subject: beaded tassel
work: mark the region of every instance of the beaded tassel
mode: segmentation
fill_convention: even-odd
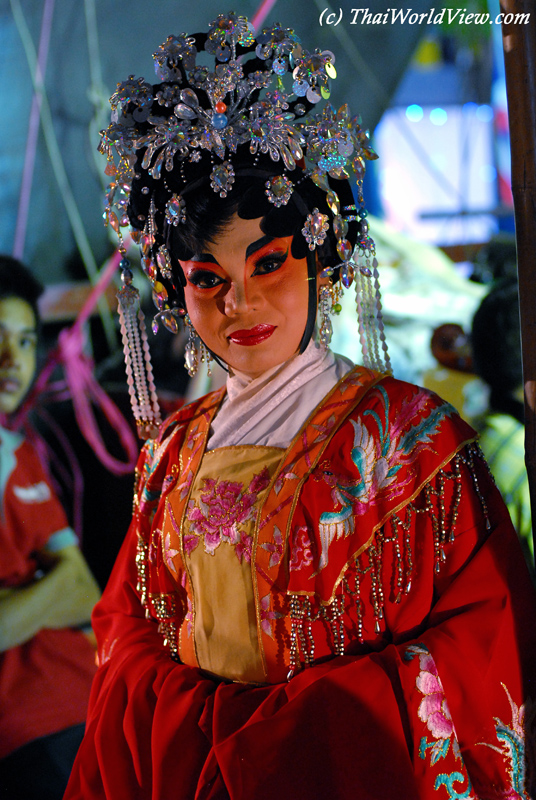
[[[371,569],[370,573],[371,577],[371,600],[374,616],[375,634],[379,635],[381,632],[381,620],[383,620],[384,598],[382,583],[382,576],[383,536],[383,529],[380,529],[376,535],[374,544],[369,547],[367,552]]]
[[[294,594],[290,599],[291,635],[290,662],[287,680],[293,677],[301,666],[300,656],[301,652],[305,666],[310,666],[314,663],[315,647],[315,642],[313,630],[313,623],[320,621],[326,622],[331,630],[333,645],[333,652],[337,655],[344,655],[345,642],[344,621],[344,596],[335,597],[329,606],[321,606],[315,611],[309,598],[301,599]]]
[[[488,511],[487,504],[480,488],[478,480],[477,472],[475,468],[475,458],[478,458],[485,466],[489,474],[489,467],[478,444],[472,443],[466,447],[465,451],[466,455],[459,454],[460,459],[468,468],[472,478],[476,493],[479,499],[484,517],[487,531],[491,529],[491,524]]]
[[[199,354],[196,343],[196,333],[188,315],[185,316],[185,324],[188,328],[189,332],[189,336],[185,351],[185,364],[189,377],[194,377],[198,371],[199,363]]]
[[[381,360],[385,370],[390,373],[392,370],[385,334],[382,310],[381,293],[379,279],[378,262],[375,256],[372,263],[375,292],[375,317],[382,351]]]
[[[213,359],[209,351],[203,342],[201,342],[201,355],[200,359],[202,364],[203,362],[206,366],[207,377],[211,378],[212,374],[211,364]]]
[[[168,648],[171,656],[174,660],[178,660],[177,633],[177,626],[175,622],[177,611],[176,603],[174,594],[166,593],[157,594],[151,595],[151,602],[155,615],[159,622],[158,626],[158,630],[162,637],[164,646]]]
[[[332,324],[329,316],[332,304],[331,286],[325,285],[320,288],[319,304],[319,308],[321,323],[319,334],[320,341],[323,346],[327,348],[331,342],[333,331]]]
[[[290,680],[296,673],[300,666],[299,655],[298,633],[299,619],[300,603],[298,598],[294,594],[290,599],[291,636],[290,657],[289,671],[287,675],[287,680]]]
[[[373,249],[367,249],[362,246],[360,250],[360,257],[359,264],[355,270],[355,286],[359,336],[365,366],[383,372],[391,372],[391,366],[385,337],[379,280],[378,263]]]
[[[378,263],[375,256],[371,257],[370,251],[365,251],[359,267],[355,271],[355,285],[359,335],[364,358],[365,366],[382,372],[384,371],[391,372],[391,366],[386,343],[379,283]]]
[[[140,306],[138,290],[132,284],[132,271],[122,261],[122,276],[123,288],[117,293],[119,314],[126,368],[128,389],[139,436],[144,439],[153,438],[157,435],[161,419],[151,365],[149,347],[144,321],[144,316]]]
[[[325,610],[326,617],[328,614],[333,638],[334,651],[336,655],[344,655],[345,638],[343,614],[344,616],[344,600],[342,596],[334,598],[329,610]]]
[[[136,555],[137,582],[136,589],[140,596],[141,605],[145,608],[145,616],[149,619],[150,613],[147,604],[148,592],[147,594],[148,562],[149,547],[145,542],[142,537],[138,535]]]

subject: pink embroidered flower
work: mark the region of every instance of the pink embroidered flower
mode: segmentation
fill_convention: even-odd
[[[177,575],[177,572],[173,560],[173,558],[179,554],[179,551],[171,548],[170,537],[170,533],[167,533],[165,537],[164,546],[164,558],[169,570]]]
[[[193,621],[193,608],[192,603],[189,597],[187,599],[187,606],[188,610],[184,620],[187,625],[187,638],[191,638],[192,633]]]
[[[298,477],[292,470],[294,466],[295,462],[288,468],[287,472],[281,472],[277,478],[274,484],[274,489],[277,495],[281,490],[285,481],[290,480],[298,480]]]
[[[193,447],[195,441],[199,436],[198,432],[199,426],[195,425],[189,433],[186,444],[186,447],[191,450]]]
[[[331,431],[337,419],[335,414],[332,414],[329,419],[319,425],[312,424],[312,426],[315,431],[318,431],[314,441],[317,443],[324,441],[327,437]]]
[[[236,545],[236,554],[238,559],[241,564],[243,557],[247,563],[251,563],[252,535],[246,535],[242,533],[241,537],[241,541]]]
[[[222,541],[236,546],[242,541],[239,526],[252,518],[255,512],[255,504],[259,492],[266,488],[269,482],[269,474],[266,467],[259,474],[254,476],[249,486],[245,489],[241,483],[211,479],[204,479],[204,490],[198,506],[190,500],[187,518],[191,524],[191,533],[203,537],[206,552],[212,556]],[[243,546],[239,557],[245,556],[245,550]]]
[[[273,624],[273,620],[283,617],[284,616],[281,612],[270,611],[270,593],[262,598],[260,602],[261,624],[262,630],[268,635],[273,638],[273,633],[272,628]]]
[[[283,549],[281,532],[277,526],[274,526],[273,538],[273,542],[268,542],[261,545],[261,547],[270,553],[269,567],[271,568],[277,565],[281,558]]]
[[[268,486],[270,479],[269,473],[267,468],[265,467],[262,471],[253,477],[249,487],[248,486],[248,491],[255,495],[255,498],[258,493],[262,491]]]
[[[437,668],[433,659],[430,654],[422,654],[420,658],[421,671],[416,680],[416,686],[424,696],[419,706],[418,715],[421,721],[425,723],[435,739],[447,739],[454,733],[454,727],[441,682],[437,672]]]
[[[183,543],[185,552],[189,556],[197,546],[199,542],[199,536],[195,535],[196,534],[187,533],[184,537]]]
[[[180,499],[183,500],[187,495],[190,489],[193,479],[193,471],[189,470],[185,479],[182,483],[178,485],[176,490],[179,492]]]

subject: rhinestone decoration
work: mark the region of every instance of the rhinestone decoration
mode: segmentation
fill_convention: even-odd
[[[230,190],[235,180],[235,175],[233,167],[231,163],[226,161],[214,168],[210,175],[210,183],[213,190],[218,193],[221,198],[225,198]]]
[[[328,217],[316,208],[308,215],[304,226],[302,232],[308,244],[310,250],[314,250],[316,246],[322,244],[326,237],[329,228],[328,221]]]
[[[183,198],[176,194],[173,195],[166,205],[166,210],[165,214],[166,220],[170,225],[176,226],[180,223],[186,223],[186,206]]]
[[[161,274],[165,279],[171,280],[172,276],[171,262],[169,252],[166,246],[162,245],[159,249],[157,253],[156,260],[158,266]]]
[[[268,199],[274,206],[279,207],[288,203],[294,189],[294,184],[285,176],[274,176],[274,177],[265,182],[265,194],[267,195]]]
[[[309,52],[303,48],[295,32],[278,24],[265,28],[255,38],[253,28],[245,17],[232,13],[220,15],[210,23],[205,51],[216,58],[213,69],[197,64],[198,52],[194,37],[183,34],[169,37],[153,54],[158,77],[172,85],[163,85],[153,98],[152,86],[145,79],[132,76],[118,86],[110,101],[113,111],[113,122],[102,134],[100,150],[107,155],[114,179],[109,189],[106,217],[108,224],[117,225],[112,207],[121,184],[127,194],[133,177],[133,153],[144,147],[143,166],[156,181],[173,168],[177,160],[198,161],[200,150],[208,150],[228,166],[238,145],[249,142],[251,153],[268,153],[274,161],[282,160],[287,169],[292,170],[299,161],[308,176],[329,174],[333,177],[347,177],[352,168],[362,180],[365,160],[376,157],[358,119],[351,117],[346,105],[337,111],[328,105],[319,116],[304,116],[305,106],[295,103],[296,93],[314,104],[330,96],[330,81],[336,77],[335,56],[328,50]],[[237,55],[237,46],[253,50],[265,67],[246,76]],[[228,168],[213,176],[214,192],[227,192],[232,185]],[[162,108],[173,108],[171,116],[159,116],[152,111],[153,100]],[[253,101],[251,94],[275,84],[275,89]],[[166,218],[170,225],[183,218],[171,208]],[[136,125],[143,121],[149,129],[141,132]],[[114,152],[119,156],[119,165],[113,164]],[[292,79],[285,87],[287,75]]]

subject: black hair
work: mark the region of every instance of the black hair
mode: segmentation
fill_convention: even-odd
[[[476,312],[473,319],[471,336],[475,371],[490,387],[490,407],[497,412],[509,414],[522,423],[524,422],[524,413],[523,404],[513,395],[523,383],[518,288],[517,281],[508,280],[497,285],[484,298]]]
[[[38,300],[44,291],[44,287],[25,265],[16,258],[6,255],[0,255],[0,299],[18,298],[26,302],[32,309],[34,313],[37,326],[40,322],[40,316],[38,306]]]

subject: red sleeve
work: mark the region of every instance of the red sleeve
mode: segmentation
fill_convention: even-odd
[[[103,659],[93,690],[86,732],[65,800],[179,797],[183,800],[272,800],[276,799],[311,800],[395,797],[399,800],[451,800],[455,798],[529,798],[523,787],[526,758],[522,701],[526,691],[534,690],[535,626],[534,600],[516,538],[485,472],[480,473],[476,490],[471,475],[465,475],[459,509],[460,533],[446,551],[445,568],[436,576],[433,559],[424,553],[419,562],[428,571],[434,596],[431,610],[417,636],[404,636],[402,622],[394,619],[391,637],[378,652],[341,656],[302,671],[288,683],[258,687],[220,682],[171,660],[153,621],[145,619],[135,588],[136,529],[132,527],[94,621]],[[428,536],[423,513],[413,527],[416,553],[421,536]],[[482,533],[485,526],[480,494],[486,505],[491,530]],[[524,710],[529,720],[530,702]]]

